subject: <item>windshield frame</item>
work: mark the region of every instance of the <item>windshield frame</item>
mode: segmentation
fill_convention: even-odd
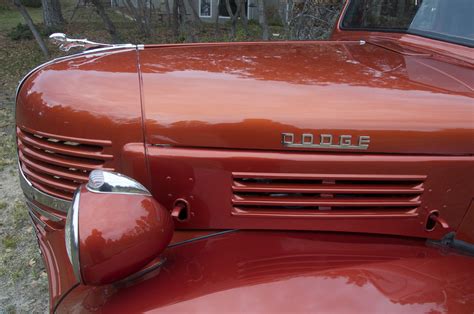
[[[448,35],[426,31],[414,29],[410,30],[411,29],[397,28],[385,28],[381,27],[379,28],[357,27],[344,27],[343,24],[347,17],[349,12],[350,6],[356,1],[352,0],[348,0],[341,15],[341,17],[338,22],[338,27],[341,31],[356,32],[373,32],[401,34],[415,35],[421,37],[435,40],[468,47],[470,48],[474,48],[474,40],[465,39],[465,38]]]

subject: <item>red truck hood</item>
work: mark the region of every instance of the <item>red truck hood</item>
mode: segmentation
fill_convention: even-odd
[[[473,137],[473,95],[474,80],[472,64],[454,60],[434,58],[428,53],[418,52],[402,53],[373,43],[341,42],[259,43],[147,47],[140,52],[139,60],[143,84],[143,100],[146,123],[146,141],[151,144],[177,146],[240,149],[336,151],[341,147],[326,145],[299,146],[303,133],[305,142],[320,144],[320,134],[326,134],[324,142],[328,141],[328,135],[332,136],[332,144],[340,145],[342,135],[346,135],[344,142],[357,147],[361,136],[369,136],[368,149],[344,149],[352,152],[462,155],[474,153]],[[293,147],[283,146],[282,133],[293,134]]]
[[[474,278],[473,259],[426,246],[423,240],[350,234],[295,232],[237,231],[217,236],[175,244],[165,251],[166,262],[160,270],[137,282],[124,285],[93,288],[83,287],[73,290],[61,305],[58,312],[74,309],[79,312],[99,308],[101,313],[221,313],[225,312],[236,313],[406,313],[448,312],[457,313],[471,312],[474,305],[472,282]]]

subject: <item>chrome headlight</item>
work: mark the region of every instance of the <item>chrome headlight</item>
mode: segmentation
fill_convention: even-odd
[[[119,173],[100,170],[94,170],[90,173],[88,182],[86,185],[87,190],[94,193],[121,194],[136,194],[148,196],[151,196],[150,192],[142,185],[133,179]],[[82,282],[81,270],[79,256],[79,218],[80,186],[75,193],[69,210],[67,216],[65,228],[65,241],[67,254],[72,265],[74,273],[77,279]]]
[[[169,212],[155,200],[144,186],[129,177],[116,173],[99,170],[91,171],[88,183],[79,187],[76,191],[70,208],[67,217],[65,229],[65,238],[67,253],[73,268],[75,277],[84,285],[99,285],[110,284],[124,279],[141,270],[160,255],[167,247],[172,237],[174,227],[172,218]]]
[[[93,170],[89,176],[89,180],[86,187],[89,191],[97,193],[105,193],[128,194],[138,194],[151,196],[150,192],[142,185],[135,180],[131,178],[119,173],[101,170]]]
[[[65,230],[65,243],[68,256],[73,268],[74,273],[76,277],[79,281],[83,281],[81,279],[79,259],[79,210],[80,194],[80,187],[75,192],[71,206],[68,212],[66,221]]]

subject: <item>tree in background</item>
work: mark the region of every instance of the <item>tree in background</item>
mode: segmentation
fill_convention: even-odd
[[[292,40],[309,40],[317,38],[320,39],[328,37],[341,9],[343,2],[342,0],[305,0],[301,1],[287,0],[288,2],[286,14],[287,18],[285,23],[286,37]],[[366,0],[368,1],[379,2],[382,0]]]
[[[117,43],[120,42],[120,37],[117,31],[115,26],[107,14],[105,9],[103,5],[100,0],[90,0],[91,2],[94,6],[97,13],[101,18],[108,32],[112,38],[113,41]]]
[[[195,8],[194,8],[189,0],[175,0],[171,3],[173,3],[171,18],[172,23],[171,24],[172,31],[176,41],[182,41],[184,37],[189,42],[197,42],[197,35],[201,30],[202,24],[198,14]]]
[[[247,7],[246,2],[245,0],[241,0],[241,8],[240,17],[244,28],[245,34],[248,38],[249,34],[248,24]]]
[[[150,37],[153,33],[153,28],[151,24],[153,13],[153,4],[151,0],[124,0],[124,5],[127,10],[128,14],[132,16],[133,19],[136,23],[140,33],[146,38]]]
[[[227,12],[229,15],[231,22],[231,31],[230,35],[231,39],[235,39],[236,33],[237,23],[238,19],[241,14],[242,10],[241,9],[242,5],[245,5],[245,0],[235,0],[236,4],[236,8],[235,13],[232,9],[230,2],[230,0],[224,0],[225,2]]]
[[[54,31],[61,30],[64,23],[64,19],[62,15],[60,1],[58,0],[42,0],[43,16],[44,23],[49,31]]]
[[[265,9],[265,0],[258,0],[258,9],[259,23],[262,29],[262,39],[265,40],[269,40],[269,31],[268,26]]]
[[[37,29],[34,24],[29,14],[25,8],[21,3],[20,0],[13,0],[13,3],[23,17],[29,28],[33,34],[34,37],[41,49],[45,57],[48,58],[49,56],[49,52],[46,45]]]

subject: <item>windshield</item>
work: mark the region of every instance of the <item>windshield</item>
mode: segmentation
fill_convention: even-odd
[[[474,47],[474,0],[352,0],[347,10],[340,28],[347,30],[369,30],[378,31],[401,32],[409,33],[465,45]]]

